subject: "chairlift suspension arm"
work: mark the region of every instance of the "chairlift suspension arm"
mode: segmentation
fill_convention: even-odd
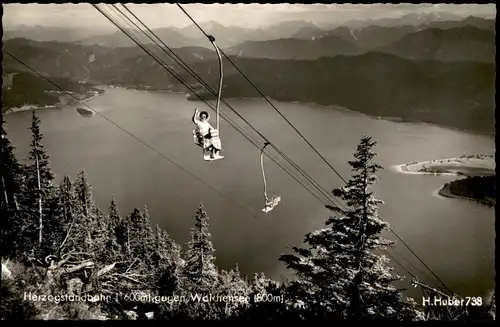
[[[216,128],[219,132],[219,136],[220,136],[219,125],[219,107],[222,89],[223,81],[223,71],[222,58],[218,47],[215,42],[215,38],[211,35],[208,35],[208,38],[212,44],[216,51],[218,57],[219,65],[219,69],[220,73],[219,82],[218,95],[216,105]]]
[[[261,157],[260,155],[261,165],[261,169],[263,178],[264,186],[264,191],[265,201],[266,203],[269,202],[267,195],[267,185],[265,175],[263,162],[264,152],[265,147],[271,143],[267,142],[266,142],[263,147],[261,151]]]
[[[412,286],[415,287],[420,286],[422,289],[423,290],[425,289],[429,291],[447,298],[452,298],[452,296],[450,296],[440,291],[425,284],[420,282],[417,278],[414,278],[412,281]]]

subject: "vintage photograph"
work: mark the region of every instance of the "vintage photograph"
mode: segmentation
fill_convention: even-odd
[[[495,321],[495,78],[495,4],[423,4],[175,3],[51,3],[3,3],[2,105],[0,118],[1,320],[16,320],[301,321]]]

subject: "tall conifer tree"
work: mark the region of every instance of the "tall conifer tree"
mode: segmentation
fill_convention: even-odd
[[[388,228],[388,223],[381,220],[378,216],[378,205],[383,202],[377,199],[369,189],[377,180],[376,172],[383,167],[372,161],[376,155],[372,150],[376,142],[364,135],[354,155],[355,160],[348,162],[352,168],[352,176],[347,185],[334,191],[334,195],[344,201],[345,207],[326,206],[337,214],[326,221],[326,228],[307,234],[305,240],[309,248],[294,248],[296,255],[283,255],[280,259],[291,269],[296,272],[298,279],[289,286],[290,294],[295,296],[302,308],[299,312],[305,318],[317,317],[333,319],[366,320],[396,320],[421,318],[420,314],[413,308],[414,302],[403,297],[399,289],[394,286],[394,282],[400,280],[399,276],[392,275],[385,256],[375,253],[375,250],[385,249],[391,242],[382,238],[381,233]]]

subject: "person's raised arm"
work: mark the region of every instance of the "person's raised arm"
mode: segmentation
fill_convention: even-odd
[[[197,118],[199,110],[197,109],[199,108],[195,108],[195,110],[194,114],[192,118],[193,123],[197,124],[199,122]]]

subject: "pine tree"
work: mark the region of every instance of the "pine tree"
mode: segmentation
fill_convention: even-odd
[[[33,110],[32,123],[30,129],[32,133],[31,149],[29,153],[28,163],[24,168],[24,181],[23,194],[21,198],[22,208],[24,213],[29,221],[29,226],[23,233],[26,249],[35,249],[40,250],[39,244],[43,239],[43,232],[44,220],[47,221],[56,217],[51,217],[51,207],[54,203],[55,192],[55,188],[53,184],[54,176],[51,170],[49,160],[49,156],[46,152],[42,142],[44,137],[40,130],[40,120]],[[46,234],[50,237],[50,232]]]
[[[1,179],[0,188],[2,192],[0,200],[0,210],[5,211],[8,209],[13,210],[17,210],[17,201],[16,197],[21,193],[22,172],[22,167],[19,163],[14,153],[15,148],[11,144],[7,136],[7,133],[2,123],[0,126],[0,174]]]
[[[289,318],[294,318],[287,309],[285,301],[287,299],[284,293],[283,285],[273,280],[266,277],[263,273],[259,274],[255,273],[253,279],[249,285],[248,297],[249,299],[249,305],[245,307],[240,308],[235,318],[239,320],[259,320],[265,317],[265,320],[274,321],[285,320]]]
[[[147,212],[143,213],[137,208],[134,208],[130,216],[130,243],[133,256],[140,259],[145,263],[149,263],[151,253],[150,251],[153,246],[154,248],[154,239],[151,227],[149,221],[149,216]]]
[[[219,308],[222,318],[228,318],[238,314],[248,306],[247,300],[251,290],[251,289],[245,279],[243,279],[240,273],[238,265],[229,271],[222,270],[219,276],[219,285],[217,288],[217,292],[220,296],[224,296],[232,298],[232,301],[226,301],[219,303],[213,303],[221,307]]]
[[[114,234],[116,239],[118,239],[119,233],[120,235],[119,227],[121,223],[121,218],[119,213],[114,195],[112,195],[112,197],[108,211],[109,220],[110,226],[110,228]]]
[[[113,239],[110,239],[109,216],[104,214],[99,208],[95,207],[95,213],[94,213],[96,221],[95,230],[92,236],[93,241],[92,244],[92,251],[95,255],[97,260],[100,264],[110,264],[116,259],[114,255],[116,248],[116,243],[113,243]]]
[[[123,218],[120,222],[119,228],[118,229],[119,233],[118,234],[117,241],[121,248],[121,253],[125,256],[129,257],[132,255],[131,234],[131,219],[130,215]]]
[[[113,195],[108,212],[107,221],[108,225],[105,231],[107,234],[107,239],[105,247],[106,251],[106,255],[108,256],[110,261],[114,261],[118,259],[121,255],[121,247],[119,243],[119,238],[121,234],[121,220],[116,204],[114,196]]]
[[[19,235],[23,226],[22,215],[20,215],[17,200],[21,192],[22,174],[23,174],[22,167],[19,163],[14,153],[14,148],[7,137],[3,124],[0,124],[0,187],[1,192],[0,196],[1,236],[1,257],[15,255],[16,250],[19,246]]]
[[[159,267],[164,266],[172,265],[173,264],[180,265],[180,255],[181,247],[177,244],[175,242],[166,231],[162,229],[157,225],[156,226],[155,241],[154,245],[154,249],[155,255],[154,260],[158,265]]]
[[[218,273],[215,264],[215,250],[211,241],[211,235],[208,231],[208,222],[209,218],[204,209],[203,204],[199,204],[195,218],[195,226],[190,231],[191,239],[188,243],[188,247],[186,253],[186,263],[183,275],[186,280],[197,289],[201,291],[212,291],[217,284]]]
[[[172,239],[167,232],[163,230],[156,224],[156,230],[155,249],[153,258],[156,268],[156,277],[158,289],[161,295],[171,295],[179,289],[181,263],[180,252],[181,248]]]
[[[188,243],[185,255],[185,261],[181,272],[182,276],[181,284],[183,292],[188,298],[193,295],[202,296],[207,296],[215,294],[219,279],[217,269],[215,265],[215,250],[211,241],[211,236],[208,230],[208,222],[209,218],[204,210],[203,204],[199,204],[195,218],[195,226],[191,230],[191,239]],[[212,320],[221,318],[221,314],[220,307],[213,303],[201,301],[195,301],[191,303],[180,303],[179,308],[180,314],[192,318]]]
[[[91,216],[92,210],[91,206],[92,202],[91,195],[90,186],[88,185],[86,176],[84,172],[80,171],[77,176],[75,184],[75,191],[77,198],[77,208],[79,216],[79,228],[84,238],[85,247],[85,251],[89,251],[92,245],[92,232],[96,229],[94,217]]]
[[[59,186],[59,193],[60,205],[62,212],[64,222],[68,224],[72,222],[75,217],[76,205],[76,200],[77,200],[73,183],[69,176],[65,176],[61,182]]]
[[[61,217],[61,221],[64,227],[64,235],[61,241],[60,246],[60,250],[64,252],[65,249],[71,246],[75,233],[79,228],[83,228],[83,226],[79,226],[79,219],[77,203],[77,198],[75,191],[74,184],[69,176],[65,176],[61,182],[59,186],[59,206]]]
[[[155,236],[153,232],[152,225],[149,213],[147,206],[144,206],[144,211],[142,216],[143,218],[143,233],[142,237],[144,250],[146,255],[146,260],[149,266],[153,266],[154,264],[153,256],[155,252]]]
[[[346,185],[332,193],[345,202],[347,208],[326,206],[337,214],[326,221],[326,228],[307,234],[305,240],[309,248],[293,248],[297,255],[284,255],[279,259],[286,263],[287,267],[295,271],[298,279],[289,284],[289,292],[305,310],[298,310],[304,318],[317,317],[335,319],[368,320],[387,320],[414,319],[417,313],[412,307],[413,303],[402,298],[401,291],[392,285],[401,277],[390,274],[392,269],[386,266],[387,259],[383,256],[375,254],[375,250],[383,250],[393,242],[381,238],[382,231],[388,228],[388,224],[378,218],[378,205],[383,202],[376,199],[370,188],[377,180],[376,172],[382,167],[372,161],[376,154],[371,151],[376,142],[367,136],[363,136],[352,161],[348,161],[354,173]]]

